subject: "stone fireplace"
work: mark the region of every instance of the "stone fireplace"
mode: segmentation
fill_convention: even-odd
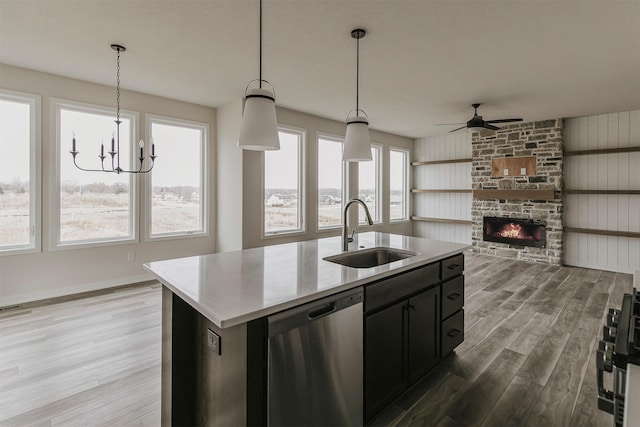
[[[472,186],[473,190],[472,213],[472,242],[475,252],[524,260],[560,265],[562,261],[562,224],[563,202],[562,198],[563,148],[563,119],[549,120],[509,125],[497,131],[485,131],[472,135]],[[487,219],[492,223],[487,230]]]

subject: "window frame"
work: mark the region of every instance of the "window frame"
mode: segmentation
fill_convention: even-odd
[[[371,148],[378,151],[378,158],[375,165],[376,173],[375,179],[376,183],[375,195],[376,199],[376,217],[378,219],[373,221],[373,226],[383,224],[383,212],[382,207],[383,203],[382,198],[383,168],[383,151],[384,146],[381,144],[371,143]],[[361,190],[360,175],[360,167],[361,161],[358,164],[358,198],[360,195]],[[364,221],[358,221],[358,227],[370,227],[366,220]]]
[[[153,192],[151,175],[153,171],[143,176],[146,195],[143,202],[144,206],[144,221],[145,227],[144,242],[190,238],[205,237],[210,236],[210,215],[209,178],[210,174],[209,147],[209,124],[207,123],[153,114],[145,114],[145,133],[148,141],[152,136],[151,128],[153,123],[163,124],[173,126],[177,126],[200,130],[202,134],[200,149],[201,173],[200,181],[201,193],[200,213],[202,220],[202,229],[198,231],[186,231],[151,234],[152,227],[151,225],[152,217],[152,198]],[[163,154],[157,151],[158,157]]]
[[[409,170],[410,163],[410,150],[405,148],[390,146],[389,149],[389,189],[388,187],[389,195],[389,201],[388,205],[389,213],[389,223],[410,222],[409,203],[410,168]],[[391,170],[391,152],[393,151],[403,153],[404,155],[403,169],[404,173],[404,185],[402,197],[403,201],[403,218],[391,218],[391,176],[390,178]]]
[[[29,132],[30,136],[29,147],[29,189],[29,214],[30,240],[28,244],[0,246],[0,256],[16,255],[42,252],[42,199],[41,150],[42,144],[41,139],[41,96],[36,94],[5,89],[0,88],[0,99],[12,102],[21,102],[29,105]]]
[[[316,232],[321,233],[334,231],[342,228],[343,224],[342,214],[340,217],[340,224],[336,225],[322,227],[319,225],[320,205],[318,200],[319,192],[319,174],[320,166],[319,162],[320,158],[320,139],[330,140],[341,143],[344,150],[344,138],[346,137],[323,132],[318,132],[316,136],[316,186],[315,191],[316,219]],[[342,213],[344,209],[346,198],[348,197],[349,185],[349,162],[341,161],[342,167],[341,171],[342,177],[341,206],[340,212]]]
[[[61,110],[65,109],[85,113],[115,117],[116,109],[112,107],[75,101],[59,98],[51,98],[50,103],[51,116],[50,123],[55,125],[50,126],[51,140],[55,142],[54,151],[56,155],[51,156],[52,165],[51,169],[50,198],[51,211],[50,220],[50,238],[49,249],[53,251],[83,248],[88,248],[140,242],[139,231],[140,222],[139,217],[138,196],[139,174],[129,174],[129,206],[130,210],[129,225],[131,232],[128,236],[81,240],[65,242],[60,242],[60,222],[61,218],[60,211],[61,172],[60,167],[61,157],[69,153],[63,146],[64,142],[60,140],[61,118]],[[136,158],[135,149],[139,136],[138,126],[139,120],[139,112],[120,109],[120,117],[131,121],[130,130],[130,155],[132,159]],[[69,161],[73,160],[69,155]]]
[[[266,233],[265,230],[265,203],[264,205],[266,185],[265,178],[266,166],[264,153],[261,153],[261,221],[261,239],[266,240],[287,236],[307,234],[306,207],[306,193],[305,189],[306,179],[306,152],[307,130],[293,126],[278,124],[278,132],[290,133],[299,135],[298,164],[299,169],[298,180],[299,195],[298,206],[298,212],[300,224],[300,228],[293,230],[289,230]]]

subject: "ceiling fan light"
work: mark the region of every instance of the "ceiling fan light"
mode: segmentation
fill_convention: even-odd
[[[279,150],[280,146],[275,106],[275,97],[273,92],[267,89],[261,88],[247,89],[238,143],[238,147],[242,149],[260,151]]]
[[[344,144],[342,160],[351,162],[368,161],[372,160],[371,148],[368,124],[367,118],[362,116],[355,116],[347,120],[347,126]]]
[[[477,132],[479,132],[485,129],[486,128],[479,126],[481,127],[476,126],[474,127],[469,127],[467,128],[468,132],[472,133]]]

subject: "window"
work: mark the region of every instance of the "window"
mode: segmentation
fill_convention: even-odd
[[[135,190],[135,174],[122,173],[88,172],[77,169],[69,152],[72,147],[72,138],[76,138],[77,160],[78,165],[87,169],[101,169],[100,153],[102,144],[106,145],[105,150],[105,168],[111,168],[110,155],[110,140],[116,132],[115,113],[113,109],[61,100],[53,100],[57,126],[57,159],[55,195],[52,199],[55,206],[52,231],[54,247],[128,241],[132,241],[136,239]],[[135,113],[121,111],[120,142],[120,164],[123,169],[131,169],[131,163],[136,117]]]
[[[304,133],[299,131],[284,129],[279,129],[280,150],[274,151],[264,151],[264,201],[263,206],[264,236],[303,231],[303,221],[302,208],[304,204],[302,196],[302,181],[303,149]]]
[[[40,251],[40,191],[39,160],[40,136],[39,131],[40,97],[1,89],[0,97],[0,254],[11,254]]]
[[[341,217],[344,197],[345,182],[345,166],[342,161],[342,156],[343,142],[339,139],[321,136],[318,141],[318,229],[322,229],[340,227],[342,223]]]
[[[390,175],[390,221],[408,220],[408,162],[409,158],[408,151],[396,149],[390,149],[390,155],[389,159],[390,167],[389,171]]]
[[[358,162],[358,172],[359,176],[358,183],[359,186],[358,197],[366,203],[374,223],[381,223],[381,217],[380,210],[381,204],[381,187],[380,183],[381,177],[381,146],[371,145],[372,161]],[[363,209],[358,209],[359,213],[359,224],[366,224],[366,217]]]
[[[148,115],[147,120],[147,135],[151,136],[158,157],[152,170],[149,175],[149,187],[150,200],[148,206],[148,236],[152,238],[186,236],[208,233],[208,209],[206,185],[208,128],[206,124]]]

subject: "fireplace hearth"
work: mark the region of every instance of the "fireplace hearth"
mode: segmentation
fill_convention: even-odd
[[[546,247],[546,225],[544,222],[525,219],[513,218],[491,217],[483,217],[483,240],[488,241],[508,244],[518,246],[528,246],[542,248]]]

